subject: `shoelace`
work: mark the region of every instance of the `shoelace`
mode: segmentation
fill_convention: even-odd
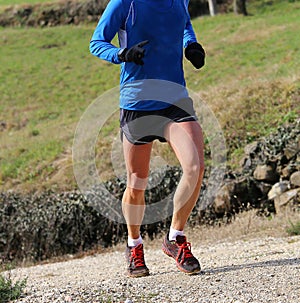
[[[130,262],[134,262],[135,267],[145,266],[144,256],[143,254],[143,250],[141,248],[137,247],[131,250],[131,257]]]
[[[181,244],[178,244],[179,248],[177,256],[176,261],[181,264],[187,259],[193,257],[192,253],[191,252],[191,244],[188,242],[186,241]],[[181,261],[179,262],[180,257],[181,259]]]

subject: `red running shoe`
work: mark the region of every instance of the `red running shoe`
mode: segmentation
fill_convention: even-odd
[[[149,274],[149,270],[145,264],[143,248],[143,244],[139,244],[138,246],[134,247],[129,247],[127,246],[125,255],[127,262],[128,265],[127,272],[130,277],[137,277],[148,276]]]
[[[186,237],[184,236],[178,236],[176,237],[176,241],[169,241],[168,234],[167,234],[163,241],[162,248],[163,252],[174,259],[175,259],[178,269],[183,272],[189,274],[195,274],[199,272],[200,272],[201,268],[199,262],[193,255],[191,251],[191,245],[190,243],[186,241]]]

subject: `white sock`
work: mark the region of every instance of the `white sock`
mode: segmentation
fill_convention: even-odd
[[[184,236],[184,233],[182,229],[182,231],[174,229],[171,227],[170,226],[169,237],[169,241],[173,241],[177,239],[176,238],[178,235],[183,236]]]
[[[128,236],[128,246],[130,247],[134,247],[138,246],[138,245],[143,243],[142,237],[140,235],[139,238],[135,239],[133,239]]]

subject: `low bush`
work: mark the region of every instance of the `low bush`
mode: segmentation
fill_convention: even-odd
[[[296,222],[295,224],[292,222],[290,222],[290,226],[287,230],[287,231],[290,236],[299,235],[300,235],[300,221]]]
[[[19,280],[14,283],[12,280],[10,273],[6,278],[5,276],[1,274],[0,277],[0,303],[4,303],[9,302],[9,301],[18,299],[21,296],[26,285],[27,279]]]

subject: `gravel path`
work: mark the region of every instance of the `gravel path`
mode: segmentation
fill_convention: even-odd
[[[283,238],[269,238],[243,240],[202,245],[193,241],[192,252],[200,259],[202,266],[202,271],[199,275],[188,276],[178,271],[172,259],[164,255],[157,244],[156,248],[146,248],[145,253],[146,262],[151,272],[151,276],[136,279],[128,278],[124,274],[125,263],[122,250],[63,262],[16,269],[11,272],[14,279],[28,277],[25,297],[13,302],[33,303],[37,302],[42,303],[89,302],[87,303],[106,302],[126,303],[157,302],[163,303],[172,302],[218,303],[267,302],[277,303],[281,302],[300,303],[300,236]]]

